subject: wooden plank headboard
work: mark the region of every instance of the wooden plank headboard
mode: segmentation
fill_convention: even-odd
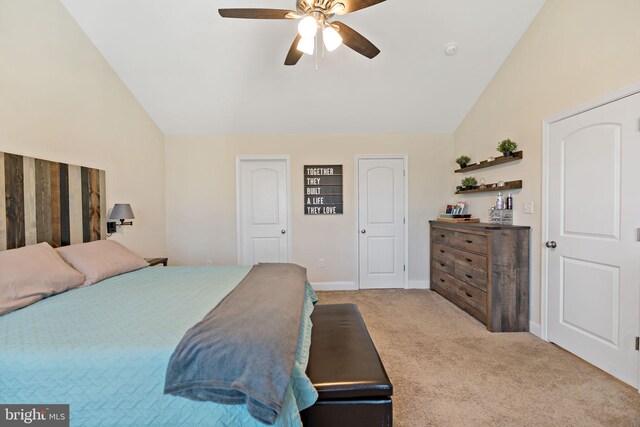
[[[0,250],[12,249],[46,241],[54,247],[98,240],[106,237],[106,227],[105,172],[101,170],[38,159],[0,152]]]

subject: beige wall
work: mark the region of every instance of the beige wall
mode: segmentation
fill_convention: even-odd
[[[555,113],[640,81],[640,0],[548,0],[540,13],[455,133],[455,155],[469,154],[475,161],[498,155],[495,148],[501,139],[510,138],[517,141],[526,157],[519,163],[478,171],[472,175],[485,178],[487,182],[524,179],[524,189],[514,192],[515,223],[533,226],[532,251],[532,322],[540,323],[541,195],[541,123],[543,119]],[[470,202],[474,213],[486,220],[488,207],[495,201],[495,194],[484,196],[466,197]],[[534,215],[523,215],[523,201],[534,201]],[[457,175],[452,179],[456,183],[461,177]]]
[[[443,179],[451,168],[452,135],[329,135],[325,136],[289,135],[284,136],[221,136],[189,137],[175,136],[166,138],[166,171],[168,248],[171,262],[177,264],[204,264],[209,258],[215,264],[233,264],[237,263],[236,246],[236,155],[251,155],[285,154],[290,156],[292,173],[292,261],[307,266],[311,282],[355,282],[357,277],[357,264],[356,255],[357,235],[354,198],[355,154],[407,154],[409,158],[409,278],[413,286],[426,286],[428,278],[428,220],[434,218],[451,196],[450,188]],[[304,216],[303,211],[303,164],[344,164],[344,215],[328,216]],[[318,268],[318,258],[325,258],[325,268]]]
[[[56,0],[0,0],[0,151],[98,168],[106,170],[108,210],[117,202],[131,203],[136,217],[133,227],[126,227],[114,237],[146,256],[164,255],[166,248],[164,202],[164,136],[61,4]]]
[[[235,157],[242,154],[290,154],[292,162],[293,260],[308,266],[311,279],[317,282],[356,281],[356,244],[353,178],[355,154],[409,154],[410,281],[421,282],[428,280],[427,220],[434,217],[451,197],[453,187],[462,176],[452,174],[452,157],[468,153],[476,161],[498,153],[494,150],[499,140],[508,137],[518,141],[526,156],[520,163],[479,171],[473,175],[488,181],[524,179],[524,190],[514,192],[516,222],[533,226],[532,295],[532,321],[540,322],[541,186],[541,120],[547,116],[640,81],[640,55],[638,51],[640,4],[639,0],[548,0],[542,11],[453,135],[380,135],[167,137],[163,148],[165,138],[59,2],[52,0],[0,0],[0,150],[54,160],[106,169],[108,206],[118,202],[131,202],[137,217],[135,225],[114,236],[145,255],[165,255],[165,228],[169,244],[168,251],[174,263],[199,265],[211,258],[215,264],[236,263],[235,184]],[[302,216],[302,165],[306,163],[342,163],[345,167],[345,215],[332,217]],[[494,194],[464,197],[471,203],[472,212],[485,219]],[[522,213],[523,201],[534,201],[535,213],[529,216]],[[326,260],[326,268],[317,268],[318,257]],[[165,181],[167,222],[165,226]]]

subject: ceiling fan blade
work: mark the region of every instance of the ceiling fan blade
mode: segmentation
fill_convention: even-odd
[[[247,8],[243,9],[240,8],[236,9],[219,9],[220,16],[227,18],[254,19],[295,19],[297,12],[291,10],[277,9],[269,9]]]
[[[301,38],[302,37],[298,34],[293,43],[288,53],[285,61],[285,65],[290,66],[296,65],[297,63],[303,55],[303,53],[297,49],[298,44]]]
[[[340,36],[341,36],[345,45],[364,56],[371,59],[377,56],[381,51],[367,39],[363,36],[342,22],[335,21],[330,24],[338,27]]]
[[[359,10],[373,6],[387,0],[338,0],[333,3],[343,3],[345,7],[344,10],[338,12],[335,14],[341,15],[354,12]]]

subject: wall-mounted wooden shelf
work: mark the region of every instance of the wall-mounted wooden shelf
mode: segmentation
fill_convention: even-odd
[[[456,170],[455,169],[455,173],[464,173],[476,170],[494,166],[520,160],[523,158],[523,151],[519,151],[510,156],[506,156],[498,157],[493,161],[484,160],[479,163],[468,165],[467,167]]]
[[[481,188],[478,186],[472,189],[456,191],[455,195],[456,194],[480,193],[483,192],[497,192],[501,191],[510,190],[520,189],[524,186],[522,180],[518,180],[512,181],[505,182],[503,186],[498,186],[497,183],[493,184],[485,184],[485,188]]]

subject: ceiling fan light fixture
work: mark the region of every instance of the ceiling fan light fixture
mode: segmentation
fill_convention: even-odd
[[[313,56],[320,47],[323,59],[325,51],[334,51],[342,44],[359,54],[371,59],[375,58],[381,52],[377,47],[361,34],[342,22],[333,20],[335,16],[349,14],[384,2],[387,0],[296,0],[295,10],[270,8],[224,8],[218,9],[220,16],[224,18],[268,20],[288,20],[299,19],[298,28],[298,33],[290,46],[283,65],[290,66],[296,65],[305,54]],[[323,37],[323,43],[321,48],[317,37]]]
[[[323,31],[323,38],[324,44],[328,51],[331,52],[337,49],[343,42],[343,40],[339,33],[334,28],[330,26],[326,26]]]
[[[300,35],[303,39],[307,39],[315,37],[318,29],[318,24],[315,18],[311,16],[307,16],[301,20],[298,26],[298,30]]]
[[[313,37],[302,37],[298,43],[297,48],[297,50],[309,55],[313,55],[314,53],[315,38]]]

